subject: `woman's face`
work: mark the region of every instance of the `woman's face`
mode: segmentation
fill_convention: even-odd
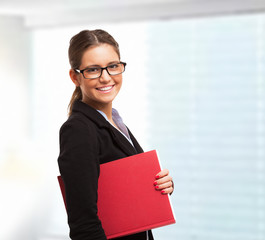
[[[121,87],[122,83],[122,74],[110,76],[106,70],[103,70],[101,77],[93,79],[85,79],[83,75],[75,73],[76,82],[72,79],[76,86],[80,86],[82,93],[82,101],[95,108],[96,109],[101,110],[108,106],[112,106],[112,102],[118,93]],[[85,51],[83,55],[81,65],[79,69],[83,69],[91,67],[106,67],[111,64],[120,62],[119,57],[112,46],[107,44],[103,44],[98,46],[92,47]]]

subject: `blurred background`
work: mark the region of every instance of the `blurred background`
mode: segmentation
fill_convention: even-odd
[[[169,169],[174,178],[175,190],[171,198],[176,218],[176,224],[154,230],[155,240],[265,240],[265,44],[265,0],[112,0],[45,0],[0,0],[0,91],[1,107],[0,130],[0,240],[51,240],[68,239],[68,230],[66,214],[56,177],[59,173],[57,163],[59,151],[59,128],[67,118],[67,108],[74,86],[68,75],[69,67],[67,52],[70,38],[81,30],[102,28],[111,33],[120,44],[121,59],[128,64],[124,76],[123,88],[114,103],[124,120],[146,151],[157,149],[163,167]]]

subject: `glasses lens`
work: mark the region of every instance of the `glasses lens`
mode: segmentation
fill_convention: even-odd
[[[101,72],[101,68],[100,68],[94,67],[96,68],[88,68],[83,71],[84,77],[87,78],[98,78],[100,76]]]
[[[118,64],[113,64],[108,66],[107,69],[110,75],[116,75],[121,73],[124,72],[124,65],[121,63],[116,63]]]

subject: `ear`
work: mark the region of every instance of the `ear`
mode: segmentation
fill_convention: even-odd
[[[70,69],[69,72],[70,77],[73,82],[77,87],[80,86],[79,75],[80,74],[76,73],[73,69]]]

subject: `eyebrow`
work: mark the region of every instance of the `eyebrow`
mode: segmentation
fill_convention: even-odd
[[[89,65],[82,69],[86,69],[96,67],[102,67],[99,65],[95,64],[93,65]],[[121,62],[119,61],[113,61],[109,62],[106,66],[108,66],[112,64],[119,63]]]

